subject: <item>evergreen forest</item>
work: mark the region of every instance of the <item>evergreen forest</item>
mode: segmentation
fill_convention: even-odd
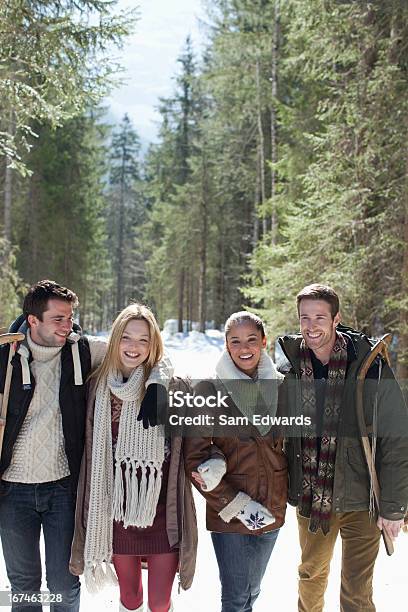
[[[0,0],[0,326],[7,326],[21,308],[21,298],[28,285],[42,278],[51,278],[75,290],[80,298],[80,323],[87,332],[107,329],[118,311],[134,299],[150,304],[162,324],[168,318],[178,319],[179,331],[197,321],[202,332],[210,321],[218,328],[233,311],[248,307],[266,318],[270,337],[297,330],[295,295],[304,285],[314,282],[329,283],[341,294],[343,322],[374,336],[391,331],[399,377],[408,378],[408,7],[406,0],[205,0],[205,50],[198,54],[190,37],[181,42],[172,95],[159,101],[161,121],[157,141],[143,151],[137,129],[126,114],[117,125],[108,124],[103,99],[121,77],[112,49],[126,47],[126,40],[138,27],[138,10],[121,11],[114,0]]]

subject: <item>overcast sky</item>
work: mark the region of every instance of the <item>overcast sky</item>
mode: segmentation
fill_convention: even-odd
[[[170,96],[174,87],[172,78],[179,68],[176,61],[183,48],[187,35],[191,35],[194,47],[198,50],[204,36],[197,19],[203,16],[200,0],[121,0],[118,5],[121,9],[138,5],[140,18],[136,26],[136,32],[128,41],[121,52],[115,54],[126,69],[124,76],[127,81],[126,85],[115,90],[107,100],[110,118],[118,122],[124,114],[128,113],[144,144],[155,140],[159,116],[155,109],[160,96]]]

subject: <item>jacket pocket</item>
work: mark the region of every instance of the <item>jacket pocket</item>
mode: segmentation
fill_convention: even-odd
[[[353,504],[364,503],[368,504],[369,498],[369,475],[368,470],[361,446],[360,445],[356,445],[347,448],[347,452],[345,466],[346,502]]]
[[[286,507],[288,495],[288,472],[287,467],[279,470],[274,470],[273,475],[272,489],[271,502],[271,509],[278,508],[282,508]]]
[[[228,474],[228,471],[224,477],[227,483],[234,488],[237,492],[241,491],[251,495],[248,490],[247,481],[247,474]]]

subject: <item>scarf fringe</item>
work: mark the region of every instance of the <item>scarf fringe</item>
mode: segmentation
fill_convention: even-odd
[[[122,470],[121,463],[117,462],[115,467],[114,486],[114,491],[112,505],[112,518],[118,521],[123,519],[117,517],[122,517],[123,513],[123,499],[124,490],[123,485]]]
[[[115,586],[119,583],[116,575],[112,569],[109,562],[105,562],[105,571],[103,567],[103,562],[99,562],[92,567],[88,566],[85,568],[84,575],[86,587],[89,593],[94,594],[98,593],[106,586]]]
[[[318,517],[313,517],[310,519],[308,531],[312,533],[317,533],[318,529],[321,528],[323,535],[327,535],[330,529],[330,517],[328,518],[321,519],[321,518],[317,516]]]
[[[118,579],[115,572],[112,568],[112,567],[111,563],[106,562],[106,574],[107,584],[110,585],[114,586],[118,585]]]
[[[162,463],[141,461],[126,459],[116,463],[114,482],[113,507],[113,519],[118,522],[122,521],[125,528],[132,526],[143,528],[152,526],[155,518],[158,500],[160,495],[162,480]],[[138,477],[138,468],[141,472],[140,481]],[[126,466],[123,474],[122,466]]]
[[[147,470],[145,465],[138,462],[136,463],[135,468],[141,467],[141,479],[139,483],[136,474],[132,481],[131,487],[133,502],[131,501],[130,505],[126,507],[126,512],[124,526],[135,524],[141,527],[147,526],[147,523],[145,526],[143,519],[143,513],[148,511],[146,498],[147,490]]]
[[[153,464],[148,467],[150,467],[149,482],[152,481],[152,486],[148,487],[146,499],[146,504],[147,508],[157,508],[158,501],[161,489],[162,479],[162,470]],[[152,523],[148,523],[152,525],[155,517],[155,511],[153,515],[151,511],[149,519]]]

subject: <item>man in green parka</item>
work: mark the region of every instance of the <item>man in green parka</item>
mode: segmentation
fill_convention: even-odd
[[[289,502],[296,506],[301,550],[301,563],[299,567],[299,612],[322,612],[332,555],[338,532],[342,539],[342,567],[340,601],[340,612],[375,612],[372,597],[372,577],[382,529],[393,539],[399,534],[408,505],[408,413],[401,390],[389,366],[378,357],[368,371],[364,387],[364,413],[380,485],[379,516],[373,516],[372,484],[362,447],[356,414],[356,379],[360,366],[372,348],[367,336],[340,325],[339,298],[331,287],[315,284],[304,288],[296,297],[301,331],[299,335],[282,337],[279,341],[287,360],[281,369],[286,375],[287,411],[289,415],[310,417],[312,425],[286,438],[286,449],[290,473]]]

